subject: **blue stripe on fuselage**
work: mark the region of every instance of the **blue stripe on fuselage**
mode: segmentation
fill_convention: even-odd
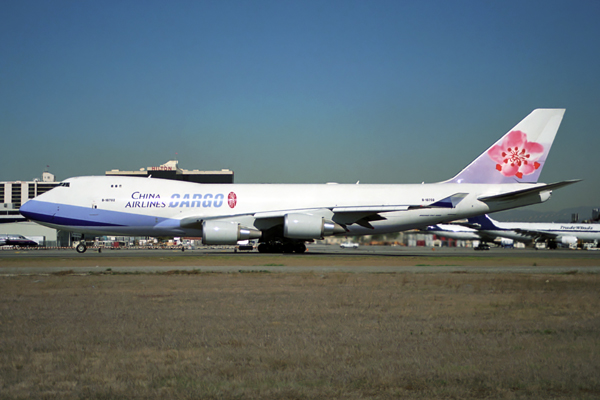
[[[44,202],[35,200],[30,200],[22,206],[20,210],[21,214],[27,218],[32,220],[55,225],[91,227],[128,226],[154,226],[158,223],[164,222],[168,218],[159,218],[152,216],[128,213],[77,206]]]

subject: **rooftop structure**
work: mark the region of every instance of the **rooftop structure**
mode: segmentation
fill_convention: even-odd
[[[106,176],[121,176],[144,177],[149,177],[193,182],[198,183],[233,183],[234,179],[234,175],[233,171],[227,169],[223,169],[219,171],[209,171],[191,170],[179,169],[177,160],[171,160],[157,167],[142,168],[138,171],[122,171],[114,169],[105,173]]]

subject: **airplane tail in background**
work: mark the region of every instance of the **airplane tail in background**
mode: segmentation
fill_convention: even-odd
[[[468,226],[480,230],[500,230],[501,228],[496,225],[496,221],[493,220],[486,214],[481,215],[474,217],[468,218]]]
[[[526,117],[492,146],[453,178],[443,183],[537,183],[539,177],[566,109],[536,109]]]

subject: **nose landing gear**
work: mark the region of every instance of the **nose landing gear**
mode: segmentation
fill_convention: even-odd
[[[87,248],[84,242],[80,242],[75,248],[78,253],[85,253],[87,249]]]

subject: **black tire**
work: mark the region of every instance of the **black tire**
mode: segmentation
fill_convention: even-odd
[[[296,245],[294,251],[299,254],[300,254],[304,253],[307,249],[305,244],[303,243],[299,243],[297,244]]]
[[[85,253],[87,249],[87,247],[85,246],[86,245],[81,243],[76,246],[76,251],[79,253]]]

